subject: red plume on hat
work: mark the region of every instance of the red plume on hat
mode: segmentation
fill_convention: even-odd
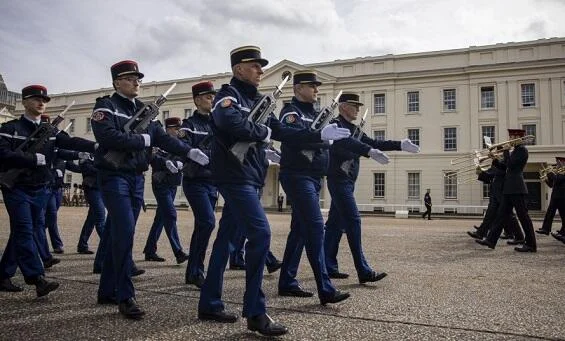
[[[46,102],[50,102],[50,98],[47,93],[47,89],[45,86],[41,85],[31,85],[24,87],[22,90],[22,99],[25,99],[33,97],[39,97],[43,98]]]
[[[213,83],[209,81],[205,81],[203,82],[197,83],[192,86],[192,90],[193,98],[200,95],[209,94],[215,94],[216,92],[214,88]]]

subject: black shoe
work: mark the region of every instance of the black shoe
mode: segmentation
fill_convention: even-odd
[[[524,239],[510,239],[512,240],[508,240],[507,243],[509,245],[518,245],[526,243]]]
[[[359,281],[361,285],[362,284],[369,282],[376,282],[386,277],[387,275],[387,273],[383,272],[377,272],[373,271],[367,275],[365,275],[361,277],[359,277]]]
[[[50,259],[46,260],[43,264],[45,269],[50,268],[54,265],[55,265],[61,262],[61,260],[57,258],[51,257]]]
[[[97,304],[104,305],[118,305],[118,302],[116,298],[114,297],[97,296]]]
[[[145,313],[137,304],[134,298],[130,298],[126,300],[119,303],[119,312],[127,318],[134,319],[140,319]]]
[[[337,303],[342,301],[345,300],[351,296],[348,292],[342,292],[338,290],[336,290],[332,296],[325,298],[320,298],[321,305],[325,305],[329,303]]]
[[[146,254],[145,257],[145,261],[163,262],[167,261],[165,259],[161,257],[156,254]]]
[[[20,292],[24,290],[23,288],[15,285],[10,281],[12,280],[8,278],[6,279],[0,280],[0,291],[11,292]]]
[[[36,287],[37,298],[38,297],[42,297],[57,289],[59,287],[59,283],[46,281],[43,276],[40,276],[35,283]]]
[[[473,226],[476,230],[480,230],[480,227],[475,225]]]
[[[480,239],[484,238],[477,232],[473,231],[467,231],[467,234],[473,238],[476,239]]]
[[[247,329],[252,331],[256,331],[263,335],[270,336],[277,336],[285,334],[289,331],[285,326],[274,321],[270,316],[266,314],[262,314],[254,317],[247,318]]]
[[[491,249],[493,249],[495,248],[495,244],[493,244],[489,241],[486,239],[475,239],[475,242],[481,245],[487,246]]]
[[[534,253],[537,252],[537,248],[524,244],[524,245],[517,247],[514,248],[515,251],[522,252],[530,252]]]
[[[565,238],[564,236],[560,234],[555,232],[551,232],[550,235],[555,238],[555,239],[564,243],[565,243]]]
[[[237,265],[233,264],[232,266],[230,263],[229,269],[232,270],[245,270],[245,265]]]
[[[140,269],[136,267],[135,266],[132,270],[131,276],[134,277],[144,274],[146,271],[144,269]]]
[[[63,254],[64,252],[65,251],[61,248],[55,248],[53,251],[53,253],[58,254]]]
[[[77,249],[77,253],[82,254],[86,254],[91,255],[89,254],[93,254],[95,253],[87,248],[85,249]]]
[[[194,285],[200,289],[201,289],[203,285],[205,280],[203,277],[193,278],[187,278],[189,277],[185,278],[185,284],[190,284]]]
[[[544,229],[543,229],[539,228],[541,229],[535,230],[536,233],[545,235],[549,235],[550,231],[548,231]]]
[[[303,290],[300,286],[289,289],[284,289],[286,290],[279,289],[278,294],[280,295],[278,296],[295,297],[312,297],[314,293]]]
[[[188,254],[187,254],[182,251],[180,251],[175,255],[177,264],[181,264],[188,260],[189,257]]]
[[[236,314],[227,312],[224,310],[221,311],[208,313],[200,312],[198,314],[198,319],[203,320],[214,321],[224,323],[234,323],[237,321],[238,317]]]
[[[282,267],[282,262],[276,260],[274,264],[268,265],[267,268],[268,273],[272,273],[277,271],[278,270]]]
[[[349,277],[349,274],[345,273],[342,273],[338,271],[339,272],[334,272],[328,273],[329,278],[336,279],[345,279]]]
[[[510,239],[514,239],[514,237],[512,235],[502,234],[499,239],[505,240]]]

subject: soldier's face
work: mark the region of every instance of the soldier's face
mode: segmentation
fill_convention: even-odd
[[[299,84],[295,87],[296,95],[298,99],[304,102],[311,103],[315,103],[317,100],[317,95],[319,91],[317,86],[318,85],[310,83],[312,84]]]
[[[114,85],[117,91],[127,97],[131,99],[137,97],[139,93],[139,88],[142,81],[136,76],[131,75],[129,76],[121,77],[114,80]]]
[[[200,95],[195,98],[195,103],[197,107],[202,114],[207,114],[211,112],[213,100],[214,100],[214,94],[203,94],[205,95]]]
[[[39,116],[45,112],[46,108],[46,103],[47,103],[45,99],[41,97],[30,97],[32,98],[23,99],[22,104],[26,110],[27,113],[31,115],[36,117]]]
[[[246,62],[244,63],[240,63],[235,66],[236,70],[236,76],[241,80],[247,83],[251,84],[255,86],[259,86],[263,72],[261,64],[257,62]]]
[[[357,105],[352,104],[348,103],[341,103],[339,107],[340,111],[340,114],[349,122],[351,122],[357,119],[359,110],[359,106]]]
[[[181,127],[167,127],[166,130],[167,134],[172,137],[177,137],[178,132],[180,128]]]

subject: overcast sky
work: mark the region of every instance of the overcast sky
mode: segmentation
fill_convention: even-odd
[[[0,71],[9,89],[19,91],[25,85],[39,83],[46,85],[51,93],[71,92],[111,86],[109,66],[118,60],[133,59],[139,62],[146,81],[160,81],[230,71],[229,51],[238,46],[252,44],[260,46],[264,56],[272,65],[285,58],[302,64],[358,57],[431,51],[505,42],[533,40],[540,38],[565,37],[565,0],[426,0],[213,0],[97,0],[87,1],[65,0],[1,0],[0,8]]]

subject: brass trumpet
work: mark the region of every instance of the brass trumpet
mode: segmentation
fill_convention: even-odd
[[[555,164],[551,165],[546,166],[548,167],[543,168],[539,171],[540,175],[540,180],[545,181],[547,180],[547,175],[550,173],[558,174],[563,175],[565,174],[565,167],[559,167]]]
[[[486,137],[485,138],[485,144],[486,144],[489,151],[503,152],[504,151],[509,150],[519,145],[532,142],[535,140],[535,136],[531,135],[527,135],[520,138],[510,140],[498,143],[499,144],[494,144],[488,143]],[[490,138],[487,139],[490,141]]]

